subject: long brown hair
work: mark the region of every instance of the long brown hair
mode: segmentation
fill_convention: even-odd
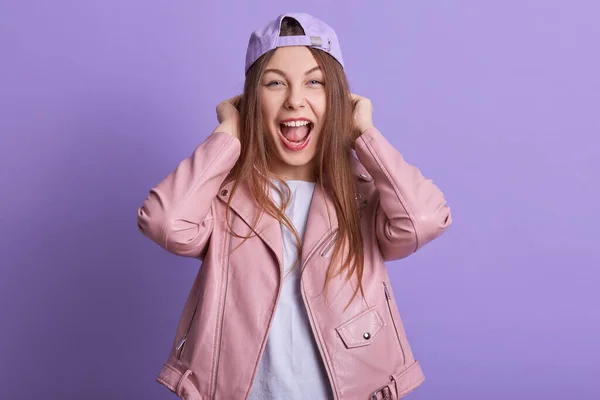
[[[324,121],[315,156],[315,180],[332,198],[338,223],[337,240],[334,247],[324,286],[324,291],[332,278],[346,271],[347,281],[356,273],[358,284],[349,305],[359,291],[363,296],[362,279],[364,267],[364,253],[358,208],[355,198],[357,194],[356,181],[352,166],[352,143],[356,135],[353,125],[353,104],[347,78],[341,65],[330,54],[308,47],[324,75],[326,98],[326,111]],[[294,234],[299,256],[301,253],[301,240],[293,225],[284,212],[289,200],[290,189],[285,182],[276,178],[283,186],[283,192],[270,180],[268,166],[268,148],[264,130],[264,123],[260,105],[260,82],[265,69],[275,50],[272,50],[257,60],[247,72],[242,97],[239,103],[241,154],[225,182],[234,181],[227,207],[228,221],[231,199],[239,185],[246,182],[261,211],[253,223],[253,230],[264,212],[278,220]],[[305,31],[295,19],[287,17],[282,22],[280,36],[305,35]],[[281,200],[281,206],[277,207],[269,196],[269,189],[275,190]],[[234,234],[239,237],[248,238]]]

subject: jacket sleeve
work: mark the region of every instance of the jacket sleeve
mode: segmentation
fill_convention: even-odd
[[[180,162],[176,169],[150,191],[142,206],[138,210],[138,227],[141,232],[166,250],[177,255],[203,258],[213,227],[214,220],[213,207],[219,188],[239,157],[240,151],[240,141],[226,132],[215,132],[196,148],[192,155]]]
[[[448,228],[452,220],[450,211],[443,194],[430,179],[426,179],[416,167],[406,162],[403,157],[385,138],[376,128],[370,128],[356,139],[355,150],[360,161],[373,178],[374,184],[379,194],[379,201],[375,214],[375,227],[377,240],[384,259],[388,261],[406,257],[439,236]]]

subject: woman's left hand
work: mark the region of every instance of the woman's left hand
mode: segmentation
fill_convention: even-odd
[[[373,112],[373,107],[371,101],[367,98],[354,94],[352,94],[353,108],[354,127],[356,131],[355,139],[362,135],[365,131],[373,126],[372,116]]]

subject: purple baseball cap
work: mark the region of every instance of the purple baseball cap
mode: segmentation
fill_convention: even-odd
[[[335,32],[330,26],[318,19],[305,13],[286,13],[279,16],[274,20],[262,27],[256,30],[251,34],[246,55],[245,70],[246,74],[256,60],[269,51],[284,46],[309,46],[326,52],[336,59],[343,67],[344,65],[339,41]],[[298,21],[305,32],[305,35],[297,36],[280,36],[280,29],[282,21],[286,17],[290,17]]]

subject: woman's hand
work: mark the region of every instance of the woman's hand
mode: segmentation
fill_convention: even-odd
[[[371,101],[367,98],[354,94],[352,94],[353,107],[354,129],[356,133],[354,139],[356,139],[365,132],[365,131],[373,126],[372,116],[373,112],[373,107]]]
[[[240,138],[239,133],[239,118],[240,118],[238,109],[239,103],[241,99],[241,95],[233,97],[218,104],[216,108],[217,118],[220,125],[212,132],[224,131],[238,139]]]

